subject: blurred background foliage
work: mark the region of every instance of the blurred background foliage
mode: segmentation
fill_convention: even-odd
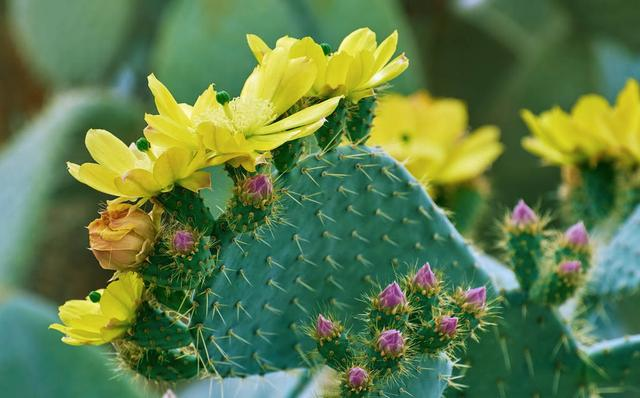
[[[40,339],[51,352],[49,363],[72,363],[92,375],[110,380],[108,365],[96,361],[98,350],[68,347],[53,343],[58,337],[41,329],[54,317],[55,309],[41,300],[58,303],[102,286],[108,274],[101,271],[88,250],[84,226],[96,216],[95,203],[107,199],[69,178],[63,162],[88,160],[82,138],[89,127],[109,129],[127,141],[141,135],[143,111],[152,109],[145,76],[152,71],[183,101],[191,101],[210,83],[236,94],[255,63],[245,41],[245,33],[257,33],[272,44],[280,35],[311,36],[336,46],[344,35],[358,27],[369,26],[382,38],[397,28],[401,37],[399,46],[412,59],[409,71],[394,83],[393,90],[408,94],[424,87],[434,95],[460,98],[468,103],[471,127],[494,123],[501,128],[506,151],[490,171],[493,217],[521,197],[555,210],[558,169],[540,167],[538,160],[521,149],[519,141],[527,131],[518,114],[523,107],[538,112],[557,104],[567,109],[583,93],[599,92],[611,99],[629,77],[640,77],[640,40],[635,23],[640,19],[640,2],[629,0],[161,0],[0,0],[0,217],[3,226],[0,230],[0,317],[4,326],[7,319],[19,319],[12,328],[2,331],[3,341],[22,341],[3,349],[0,358],[0,388],[11,395],[28,374],[9,373],[5,368],[25,346],[25,339]],[[54,396],[134,396],[140,393],[120,377],[113,390],[99,390],[98,386],[80,385],[72,391],[55,390]],[[25,369],[30,375],[47,373],[37,367]],[[71,356],[86,355],[83,361]]]

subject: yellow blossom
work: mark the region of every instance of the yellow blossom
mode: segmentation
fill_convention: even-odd
[[[629,80],[618,96],[616,103],[612,107],[602,96],[591,94],[582,96],[573,107],[569,114],[557,106],[536,116],[528,110],[522,110],[522,117],[533,135],[523,139],[522,144],[529,152],[537,155],[548,163],[560,165],[596,164],[602,159],[616,159],[624,163],[640,162],[640,95],[637,81]]]
[[[61,332],[66,335],[61,340],[70,345],[101,345],[112,341],[124,335],[133,324],[136,317],[136,311],[141,301],[144,285],[143,279],[134,272],[119,273],[118,280],[113,281],[104,289],[92,293],[84,300],[71,300],[59,307],[59,317],[63,324],[51,324],[50,328]]]
[[[86,133],[85,144],[90,154],[97,163],[85,163],[81,165],[69,162],[67,164],[70,174],[79,181],[101,192],[129,200],[152,197],[162,192],[171,190],[175,183],[193,191],[210,186],[210,178],[208,172],[197,171],[205,166],[205,154],[203,150],[194,151],[184,147],[176,147],[164,148],[154,146],[146,152],[142,152],[133,144],[128,147],[119,139],[106,130],[91,129]]]
[[[382,97],[379,102],[373,124],[371,137],[369,143],[373,145],[379,145],[395,158],[405,162],[407,169],[419,180],[430,184],[439,185],[456,184],[470,180],[482,174],[503,151],[503,147],[499,142],[499,129],[494,126],[483,126],[467,135],[468,128],[467,109],[463,102],[455,99],[434,99],[422,90],[408,97],[393,94]]]
[[[328,55],[324,54],[321,46],[308,37],[301,39],[286,37],[279,39],[276,44],[275,49],[281,48],[288,49],[292,57],[305,56],[312,60],[316,67],[317,74],[312,86],[306,96],[326,98],[337,95],[343,95],[353,102],[357,102],[364,97],[374,95],[374,89],[381,86],[400,75],[409,65],[408,59],[402,54],[391,60],[397,46],[398,35],[396,30],[378,45],[376,41],[376,34],[368,28],[362,28],[353,32],[344,38],[337,51]],[[258,62],[262,63],[266,55],[272,51],[261,38],[255,35],[247,35],[247,41]]]
[[[288,48],[279,48],[266,55],[261,64],[256,67],[246,81],[239,97],[222,104],[216,102],[203,113],[196,129],[209,153],[208,157],[210,166],[227,162],[235,167],[241,166],[250,171],[254,171],[256,164],[263,162],[268,152],[290,141],[310,135],[323,125],[326,117],[334,111],[341,97],[337,96],[288,115],[283,115],[301,98],[308,92],[315,78],[316,68],[308,57],[290,57]]]

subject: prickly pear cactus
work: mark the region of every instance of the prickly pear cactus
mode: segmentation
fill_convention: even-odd
[[[503,305],[501,318],[481,342],[470,344],[465,362],[464,383],[468,388],[457,391],[449,390],[447,396],[470,397],[520,397],[589,397],[612,393],[616,396],[636,396],[640,388],[636,371],[640,358],[640,347],[637,336],[601,342],[588,347],[585,333],[576,323],[562,315],[558,306],[567,300],[584,282],[585,272],[589,267],[589,250],[586,231],[581,223],[571,228],[563,236],[545,229],[545,220],[540,218],[521,201],[504,225],[505,244],[508,251],[507,262],[511,269],[486,258],[482,258],[481,265],[490,275],[496,290],[501,291]],[[519,261],[527,253],[527,265]]]

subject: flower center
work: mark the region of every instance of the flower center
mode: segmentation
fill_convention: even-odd
[[[224,126],[235,133],[241,133],[248,137],[254,134],[256,130],[270,123],[276,116],[274,108],[270,101],[255,98],[237,97],[228,102],[229,112],[225,112],[223,108],[217,108],[211,116],[215,123]]]

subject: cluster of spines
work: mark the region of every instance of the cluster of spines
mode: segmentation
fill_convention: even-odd
[[[522,290],[527,293],[532,300],[548,305],[560,305],[573,295],[584,282],[585,275],[589,268],[591,254],[588,235],[583,223],[579,222],[570,227],[564,234],[554,231],[545,230],[547,222],[545,217],[541,218],[522,199],[515,207],[509,217],[503,222],[504,243],[508,256],[508,263],[513,270]]]
[[[464,340],[483,328],[487,324],[492,306],[486,302],[486,287],[465,290],[460,288],[451,294],[443,287],[443,283],[426,263],[418,271],[399,279],[400,283],[394,281],[377,294],[367,298],[369,305],[367,312],[361,316],[364,326],[358,334],[345,329],[344,325],[331,317],[319,314],[311,327],[307,329],[309,334],[316,342],[316,349],[325,364],[338,372],[340,378],[338,395],[342,397],[367,397],[398,381],[403,376],[412,373],[414,364],[419,355],[436,356],[441,353],[453,354],[464,347]]]

